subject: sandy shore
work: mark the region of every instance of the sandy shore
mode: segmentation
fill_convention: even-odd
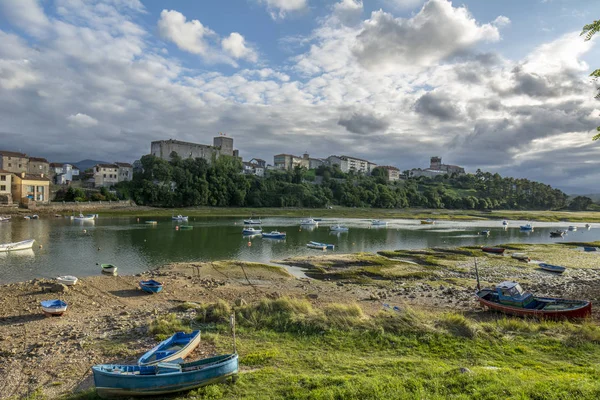
[[[280,261],[286,264],[305,267],[317,279],[295,278],[281,268],[241,262],[186,263],[169,265],[155,272],[131,276],[97,276],[84,278],[66,290],[48,280],[37,280],[0,286],[0,399],[21,398],[37,391],[51,398],[92,387],[90,367],[94,364],[112,362],[135,363],[138,357],[158,342],[148,331],[150,323],[158,316],[175,312],[179,317],[191,319],[196,311],[180,308],[183,302],[212,302],[221,299],[231,304],[242,301],[250,303],[266,297],[273,298],[284,296],[307,298],[316,308],[328,302],[357,303],[368,315],[377,312],[385,303],[439,310],[455,310],[473,313],[481,312],[473,296],[474,286],[473,259],[470,255],[444,251],[428,250],[414,252],[406,251],[380,256],[372,254],[346,255],[327,255]],[[566,256],[572,264],[566,274],[557,276],[540,270],[535,263],[523,263],[510,258],[480,254],[478,258],[484,284],[509,279],[519,280],[529,290],[539,295],[582,298],[597,302],[600,297],[598,254],[588,254],[561,245],[540,245],[527,248],[533,259],[544,258],[548,263]],[[61,317],[45,317],[41,311],[39,301],[59,298],[69,303],[69,310]],[[138,289],[138,280],[152,276],[165,284],[165,290],[158,295],[149,295]],[[212,354],[214,349],[204,342],[192,357]],[[599,319],[596,309],[593,318]]]

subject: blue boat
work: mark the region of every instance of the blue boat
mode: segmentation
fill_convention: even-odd
[[[584,251],[588,252],[597,251],[597,249],[598,248],[594,247],[585,246],[583,247]]]
[[[255,235],[260,234],[262,233],[262,229],[258,228],[249,227],[243,229],[242,232],[243,235]]]
[[[152,366],[124,365],[94,365],[92,369],[97,393],[100,397],[123,396],[150,396],[167,394],[190,390],[206,385],[216,383],[230,377],[234,377],[238,372],[238,353],[233,353],[204,359],[188,363],[179,364],[171,363],[162,363]]]
[[[488,236],[490,235],[490,230],[482,230],[484,231],[480,231],[479,234],[479,235]]]
[[[273,231],[269,233],[262,233],[262,237],[264,238],[275,239],[285,239],[287,235],[285,232]]]
[[[325,247],[327,249],[334,250],[335,246],[334,244],[328,244],[311,241],[309,243],[315,246],[321,247]]]
[[[143,280],[139,282],[139,285],[142,290],[149,293],[157,293],[163,290],[163,284],[157,281],[151,279],[149,280]]]
[[[142,356],[138,361],[138,365],[143,366],[155,365],[161,362],[172,362],[175,360],[186,358],[199,344],[201,339],[201,332],[197,330],[190,333],[178,332],[173,335],[169,338],[163,341]]]
[[[544,263],[541,263],[539,264],[540,268],[541,268],[547,271],[558,273],[563,273],[566,269],[566,267],[553,265]]]
[[[66,312],[68,306],[66,302],[58,299],[53,300],[48,300],[40,302],[43,312],[47,315],[54,315],[59,316]]]
[[[533,227],[529,222],[528,224],[521,226],[520,227],[521,230],[526,231],[533,231],[534,228]]]

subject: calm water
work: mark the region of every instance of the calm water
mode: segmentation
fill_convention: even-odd
[[[551,239],[548,232],[558,228],[566,230],[569,223],[534,223],[535,231],[530,233],[521,232],[519,226],[527,221],[511,221],[507,230],[503,229],[500,221],[438,222],[434,225],[421,225],[419,220],[388,220],[388,227],[372,228],[368,220],[356,219],[325,219],[314,229],[299,226],[299,218],[263,218],[263,229],[268,232],[278,230],[287,232],[287,239],[283,241],[264,239],[259,236],[243,237],[241,233],[243,224],[240,218],[192,218],[189,222],[194,230],[175,230],[177,223],[163,218],[154,226],[143,223],[145,219],[127,218],[101,218],[95,221],[78,222],[63,218],[46,217],[38,220],[15,219],[11,222],[0,223],[0,243],[14,242],[32,238],[36,240],[33,250],[5,253],[0,253],[0,284],[43,277],[50,278],[66,274],[82,276],[99,274],[100,267],[96,264],[109,263],[117,265],[120,275],[134,274],[171,262],[234,259],[263,262],[294,256],[323,253],[304,247],[308,241],[313,241],[336,244],[335,252],[350,252],[424,248],[436,246],[489,245],[513,242],[536,243],[549,243],[561,240],[572,241],[600,241],[600,226],[585,230],[582,223],[577,224],[578,231],[569,233],[564,239]],[[329,227],[339,222],[351,228],[347,233],[331,233]],[[489,237],[477,235],[483,228],[492,230]]]

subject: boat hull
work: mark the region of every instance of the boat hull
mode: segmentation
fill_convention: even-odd
[[[116,396],[140,396],[161,395],[185,391],[221,381],[238,373],[238,356],[235,354],[220,361],[209,364],[214,359],[219,359],[224,357],[215,357],[195,362],[182,364],[183,372],[162,373],[146,375],[139,375],[111,373],[103,370],[103,366],[96,366],[92,367],[97,394],[101,397],[106,398]],[[185,368],[198,368],[194,370],[185,371]],[[207,364],[204,368],[201,364]],[[153,368],[151,367],[139,367],[143,368]]]
[[[565,302],[581,303],[580,307],[566,310],[542,310],[521,308],[497,303],[483,298],[478,295],[476,295],[481,305],[490,309],[509,315],[525,317],[531,317],[551,319],[568,319],[585,318],[591,315],[592,307],[591,302],[582,302],[559,299],[541,298],[535,298],[541,300],[557,300]]]
[[[142,356],[138,361],[138,365],[143,366],[149,366],[164,362],[169,362],[174,360],[186,358],[199,344],[201,340],[201,332],[198,330],[186,335],[184,332],[179,332],[167,339],[163,341]],[[168,352],[168,349],[174,346],[182,346],[182,347],[177,350],[168,354],[161,354],[161,352]]]
[[[35,239],[30,239],[32,240],[27,240],[19,242],[9,243],[0,245],[0,252],[5,252],[31,249],[33,246]]]
[[[552,265],[543,263],[540,263],[539,265],[541,269],[551,272],[558,273],[563,273],[566,269],[565,267]]]
[[[115,266],[110,264],[102,264],[101,267],[102,267],[102,271],[103,273],[112,274],[116,273],[117,269],[119,269]]]
[[[58,316],[62,315],[66,311],[68,307],[67,303],[60,300],[49,300],[47,301],[42,301],[41,306],[44,314],[51,316]]]
[[[63,284],[67,286],[72,286],[76,284],[78,280],[78,278],[73,276],[61,276],[57,278],[57,282]]]
[[[145,292],[153,294],[161,292],[163,290],[163,286],[161,283],[151,280],[147,281],[140,281],[139,284],[140,288]]]

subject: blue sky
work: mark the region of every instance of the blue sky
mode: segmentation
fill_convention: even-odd
[[[271,161],[274,154],[308,152],[317,158],[342,153],[405,169],[428,166],[429,156],[439,155],[448,163],[461,165],[473,173],[478,168],[507,175],[543,181],[571,193],[600,192],[598,175],[599,143],[590,142],[595,126],[600,125],[600,103],[593,100],[594,86],[587,76],[600,62],[596,41],[585,42],[578,35],[583,25],[600,17],[600,2],[588,0],[467,1],[427,0],[327,1],[305,0],[165,1],[151,0],[0,0],[0,138],[6,147],[57,160],[100,159],[108,161],[132,161],[149,152],[150,140],[171,138],[209,144],[217,132],[228,132],[244,159],[259,157]]]

